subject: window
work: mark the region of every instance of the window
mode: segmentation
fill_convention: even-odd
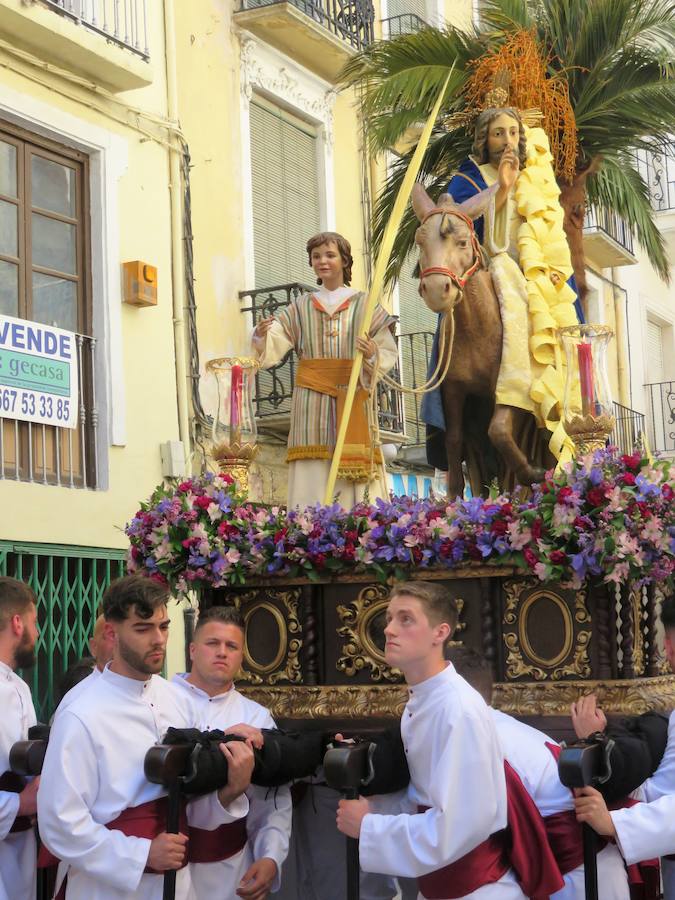
[[[313,274],[309,268],[305,248],[308,238],[321,230],[319,190],[318,129],[257,96],[250,106],[250,127],[253,209],[255,274],[255,287],[260,288],[298,281],[313,281]]]
[[[59,327],[79,334],[80,420],[75,431],[0,418],[0,477],[77,486],[93,486],[95,465],[93,439],[92,357],[89,248],[88,161],[87,156],[0,122],[0,313]]]

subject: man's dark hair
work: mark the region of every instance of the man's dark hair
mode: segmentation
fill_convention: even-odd
[[[450,649],[448,657],[460,676],[464,678],[485,700],[489,704],[491,700],[493,681],[493,674],[491,665],[487,659],[475,650],[464,646],[458,646]]]
[[[456,602],[445,586],[437,582],[417,581],[396,583],[389,594],[389,601],[397,596],[409,596],[419,600],[431,625],[436,626],[447,622],[450,628],[450,633],[445,643],[446,648],[456,628],[458,620],[458,611]]]
[[[96,660],[92,657],[87,656],[75,662],[66,670],[58,681],[55,688],[54,697],[55,705],[58,706],[67,693],[76,685],[90,675],[93,671],[96,665]]]
[[[661,620],[664,630],[675,629],[675,593],[665,597],[662,603],[661,614]]]
[[[112,582],[106,591],[102,600],[103,614],[106,621],[112,621],[121,622],[127,619],[133,609],[141,619],[149,619],[158,608],[167,604],[170,596],[168,587],[147,576],[138,573],[124,576]]]
[[[194,629],[193,636],[197,634],[200,629],[211,622],[215,622],[226,625],[233,625],[245,632],[245,624],[244,619],[240,611],[233,606],[217,605],[201,611]]]
[[[32,605],[37,605],[36,597],[31,587],[24,582],[7,576],[0,576],[0,631],[4,630],[13,616],[26,614]]]

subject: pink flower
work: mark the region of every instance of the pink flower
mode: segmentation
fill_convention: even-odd
[[[236,564],[241,558],[241,553],[235,548],[230,548],[225,555],[225,559],[232,565]]]

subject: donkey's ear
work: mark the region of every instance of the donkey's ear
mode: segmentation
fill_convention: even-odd
[[[467,199],[458,205],[458,209],[471,219],[475,220],[483,216],[488,208],[491,201],[499,189],[499,183],[495,183],[494,185]]]
[[[423,222],[426,217],[436,206],[421,182],[415,182],[412,189],[412,201],[413,209],[420,222]]]

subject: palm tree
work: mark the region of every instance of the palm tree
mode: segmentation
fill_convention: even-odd
[[[371,151],[376,154],[394,148],[429,114],[448,71],[452,72],[444,109],[446,115],[463,111],[462,91],[471,73],[470,62],[497,47],[520,29],[531,30],[547,59],[549,76],[566,80],[576,120],[578,142],[575,173],[571,180],[559,179],[566,230],[575,273],[583,297],[585,293],[583,222],[586,202],[617,213],[631,227],[657,273],[668,282],[669,267],[662,235],[655,224],[648,187],[637,168],[636,150],[656,151],[675,129],[675,4],[674,0],[483,0],[480,26],[465,33],[452,27],[442,30],[430,28],[391,40],[375,42],[352,59],[343,72],[343,84],[358,88]],[[431,195],[439,194],[446,188],[450,175],[470,150],[472,136],[465,128],[448,132],[440,122],[435,129],[421,169]],[[398,156],[375,205],[373,229],[376,244],[380,238],[414,147]],[[416,221],[410,210],[399,232],[388,270],[388,279],[395,279],[413,244]]]

